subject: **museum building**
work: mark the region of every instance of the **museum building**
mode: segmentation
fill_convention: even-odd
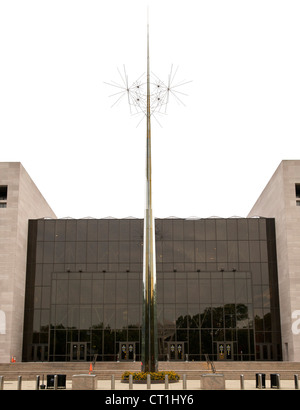
[[[0,362],[9,362],[13,356],[19,361],[141,361],[143,247],[143,220],[131,217],[120,219],[111,218],[58,219],[40,193],[20,163],[0,163]],[[157,296],[158,360],[203,361],[207,354],[211,360],[283,360],[300,361],[300,346],[295,320],[300,307],[300,263],[299,259],[300,235],[300,161],[282,161],[247,218],[155,218]]]

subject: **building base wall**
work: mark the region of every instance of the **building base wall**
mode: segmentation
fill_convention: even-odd
[[[248,215],[250,217],[254,216],[269,217],[275,218],[276,224],[276,236],[278,267],[278,276],[281,322],[283,360],[300,362],[300,248],[300,208],[299,204],[300,198],[297,199],[296,189],[296,185],[300,183],[300,161],[296,160],[292,161],[282,161],[262,193]]]
[[[24,310],[26,273],[28,225],[29,218],[56,217],[54,213],[49,206],[23,167],[19,162],[14,163],[0,163],[0,186],[7,186],[7,199],[1,201],[6,206],[0,208],[0,363],[7,363],[14,359],[21,362],[22,354]]]

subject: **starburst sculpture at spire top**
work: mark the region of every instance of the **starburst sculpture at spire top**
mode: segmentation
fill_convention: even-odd
[[[123,100],[127,100],[131,115],[141,115],[141,119],[138,124],[138,126],[147,115],[147,77],[145,73],[140,76],[130,85],[126,69],[124,64],[122,73],[119,68],[118,70],[120,81],[118,82],[112,81],[107,84],[118,89],[119,90],[109,96],[110,98],[115,99],[111,107],[118,105]],[[167,107],[170,99],[173,98],[180,105],[185,106],[183,98],[188,95],[181,91],[180,87],[192,81],[184,81],[176,82],[176,76],[179,69],[173,70],[173,65],[172,64],[167,82],[162,81],[157,75],[151,72],[152,75],[150,81],[150,115],[160,124],[158,120],[158,115],[163,115],[167,114]]]

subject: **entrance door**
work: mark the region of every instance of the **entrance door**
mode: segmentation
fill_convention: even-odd
[[[119,349],[119,356],[121,361],[134,361],[135,359],[135,342],[120,342]]]
[[[48,345],[46,344],[41,344],[37,345],[33,345],[33,361],[48,361]]]
[[[264,344],[257,344],[256,347],[256,360],[272,360],[272,344],[268,343]]]
[[[184,358],[184,342],[169,342],[168,347],[168,353],[170,360],[177,360],[177,361],[185,359]]]
[[[72,342],[71,345],[71,354],[70,352],[71,357],[71,361],[86,361],[87,345],[86,343],[76,342]]]
[[[233,343],[231,342],[217,342],[217,348],[218,360],[233,360]]]

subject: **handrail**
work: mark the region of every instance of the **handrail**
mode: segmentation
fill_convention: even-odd
[[[205,358],[208,365],[209,366],[210,366],[213,373],[216,373],[216,371],[213,361],[211,361],[208,354],[205,354]]]

